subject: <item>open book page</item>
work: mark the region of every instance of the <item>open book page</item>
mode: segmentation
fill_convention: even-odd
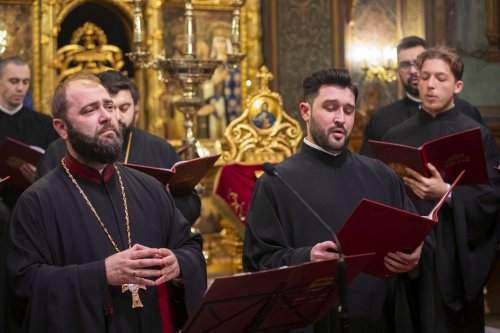
[[[195,186],[199,183],[202,178],[213,166],[220,156],[220,153],[219,155],[197,158],[189,160],[177,162],[171,169],[159,168],[142,165],[132,164],[122,164],[145,173],[153,177],[159,181],[165,186],[167,186],[173,196],[186,195],[192,192]]]
[[[458,176],[455,180],[450,186],[447,191],[443,196],[437,203],[431,211],[427,217],[437,222],[438,220],[438,213],[440,209],[452,191],[454,187],[458,184],[459,180],[461,179],[465,172],[465,170],[463,170]]]
[[[46,151],[42,148],[34,145],[30,145],[29,147],[36,151],[41,152],[39,153],[44,154],[45,152]]]
[[[378,159],[391,167],[395,173],[402,177],[408,175],[405,169],[407,166],[425,177],[429,177],[429,172],[426,166],[426,161],[421,147],[417,148],[409,146],[394,143],[372,140],[368,140],[373,153],[374,158]]]
[[[12,177],[9,176],[7,176],[3,178],[0,178],[0,189],[2,189],[4,184]]]
[[[438,222],[437,214],[451,191],[459,181],[463,174],[463,172],[455,180],[446,193],[437,203],[429,216],[423,216],[369,200],[363,199],[337,234],[345,255],[350,255],[374,252],[375,254],[363,272],[382,278],[389,278],[395,274],[384,267],[384,258],[388,252],[403,251],[409,253],[413,252],[424,240]]]
[[[483,183],[488,181],[488,176],[481,133],[479,128],[472,129],[452,134],[427,142],[418,148],[386,142],[369,140],[375,158],[380,160],[387,164],[400,176],[406,176],[406,167],[410,168],[422,175],[426,177],[430,176],[429,172],[426,165],[430,163],[437,169],[445,182],[452,183],[462,170],[467,170],[466,174],[461,178],[461,183]]]
[[[20,141],[7,137],[0,147],[0,177],[10,176],[12,185],[18,189],[23,190],[30,186],[31,182],[24,177],[19,169],[23,164],[28,163],[37,166],[43,154],[43,149],[36,147],[32,147]]]
[[[123,165],[137,170],[149,175],[156,179],[165,186],[168,184],[175,172],[171,169],[159,168],[142,165],[127,163],[123,163]]]
[[[170,192],[174,195],[185,195],[189,194],[213,166],[221,155],[219,154],[210,156],[197,158],[190,160],[177,162],[172,169],[174,170],[174,174],[169,183]]]

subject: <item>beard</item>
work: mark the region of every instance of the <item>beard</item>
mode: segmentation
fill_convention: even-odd
[[[122,140],[126,140],[127,139],[134,128],[134,127],[133,123],[129,124],[129,125],[121,123],[119,123],[120,131],[122,136]]]
[[[404,89],[411,95],[418,98],[419,96],[419,94],[418,87],[413,85],[411,82],[415,77],[414,76],[410,76],[406,82],[403,82]]]
[[[77,130],[67,121],[67,131],[69,140],[74,150],[84,159],[88,161],[99,162],[105,164],[112,163],[118,160],[122,149],[123,141],[121,133],[110,125],[102,129],[93,136],[89,136]],[[114,130],[116,136],[112,138],[106,137],[99,137],[99,133],[109,130],[110,128]]]
[[[321,128],[319,124],[313,119],[315,118],[311,116],[310,121],[310,133],[316,144],[325,150],[334,153],[340,153],[346,150],[349,143],[350,138],[345,127],[341,127],[337,126],[325,130]],[[343,144],[337,141],[331,142],[329,139],[330,133],[339,129],[344,130],[345,138]]]

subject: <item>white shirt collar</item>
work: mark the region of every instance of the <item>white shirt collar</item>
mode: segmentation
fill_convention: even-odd
[[[421,99],[412,95],[407,92],[406,95],[409,99],[415,102],[420,103],[421,103]]]
[[[315,144],[307,140],[307,138],[304,138],[304,143],[311,147],[315,149],[331,155],[333,156],[337,156],[341,154],[339,153],[334,153],[330,152]]]
[[[20,105],[12,110],[8,110],[3,107],[0,104],[0,111],[12,116],[13,115],[17,113],[22,109],[23,105],[24,104],[20,104]]]

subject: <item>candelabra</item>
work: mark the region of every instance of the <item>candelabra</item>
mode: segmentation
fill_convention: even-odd
[[[365,76],[367,81],[373,81],[377,79],[386,82],[392,82],[396,80],[397,76],[395,70],[396,69],[389,65],[371,64],[366,64],[360,68],[366,73]]]
[[[193,15],[194,10],[192,0],[187,0],[185,4],[185,35],[186,49],[182,58],[167,58],[163,56],[157,56],[155,60],[150,60],[152,55],[144,49],[144,27],[142,11],[142,0],[131,0],[134,5],[134,52],[127,54],[134,63],[143,68],[155,68],[162,79],[171,79],[180,83],[183,91],[181,98],[174,103],[174,107],[184,115],[184,123],[185,135],[182,144],[189,147],[186,151],[186,159],[195,158],[195,144],[197,140],[194,129],[195,125],[194,119],[198,111],[204,103],[204,99],[200,94],[200,87],[202,83],[211,78],[216,68],[222,65],[237,66],[244,57],[240,49],[240,7],[244,5],[244,0],[236,0],[232,21],[232,40],[233,52],[228,55],[228,59],[225,63],[219,60],[211,59],[197,59],[196,54],[196,46],[195,23]]]
[[[238,66],[244,58],[245,54],[241,53],[240,34],[240,9],[244,4],[244,0],[236,0],[235,3],[236,8],[233,11],[231,28],[232,36],[231,40],[232,44],[232,53],[228,54],[227,60],[227,64],[228,64],[234,67]]]
[[[397,80],[396,66],[396,52],[394,48],[387,47],[381,52],[379,48],[373,47],[357,47],[355,51],[353,51],[357,56],[358,61],[361,61],[361,69],[365,74],[366,81],[371,81],[378,80],[389,83]]]

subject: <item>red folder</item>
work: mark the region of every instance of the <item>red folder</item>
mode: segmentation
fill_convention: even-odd
[[[181,333],[230,333],[251,332],[278,329],[282,330],[297,327],[307,326],[320,319],[332,308],[338,297],[337,284],[337,265],[336,260],[325,260],[251,273],[244,273],[232,276],[216,278],[209,287],[200,303],[190,316]],[[373,254],[345,256],[346,274],[347,283],[351,281],[366,265]]]
[[[388,252],[394,252],[399,251],[411,253],[423,242],[425,238],[438,222],[438,212],[444,203],[449,194],[464,174],[463,170],[458,176],[445,194],[437,203],[431,211],[428,216],[422,216],[372,201],[363,199],[338,233],[338,237],[345,255],[351,255],[370,252],[376,253],[365,268],[364,272],[381,278],[390,278],[395,274],[384,267],[384,258]]]
[[[417,148],[409,146],[386,142],[369,140],[374,157],[389,165],[398,175],[403,176],[406,174],[404,167],[409,167],[424,176],[429,178],[430,174],[425,164],[429,162],[436,167],[445,182],[450,183],[455,179],[462,170],[466,171],[465,175],[461,178],[461,183],[483,183],[488,182],[488,176],[481,134],[479,127],[474,129],[468,130],[445,136],[435,140],[430,141]]]
[[[20,141],[7,137],[0,147],[0,177],[10,176],[11,180],[10,181],[14,186],[21,190],[24,190],[32,184],[19,172],[19,167],[26,162],[31,164],[37,166],[44,152],[42,148],[30,146]]]
[[[213,166],[220,156],[220,154],[216,155],[197,158],[189,160],[177,162],[171,169],[159,168],[142,165],[132,164],[124,164],[122,165],[136,169],[153,177],[169,188],[170,192],[175,196],[186,195],[192,192],[195,187],[200,181],[202,178]]]

